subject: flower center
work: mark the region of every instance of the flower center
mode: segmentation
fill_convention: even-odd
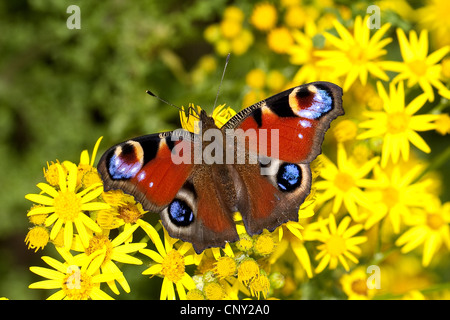
[[[97,212],[97,217],[96,221],[99,226],[103,229],[109,229],[107,230],[118,228],[120,225],[118,217],[117,219],[117,215],[113,210],[107,209],[105,210],[101,210]]]
[[[354,281],[353,281],[351,285],[351,290],[359,295],[367,296],[367,287],[366,282],[362,279],[358,279]]]
[[[65,222],[70,221],[74,221],[78,216],[81,210],[81,200],[74,192],[68,191],[64,192],[58,191],[59,195],[54,199],[55,214],[56,212],[60,218]]]
[[[382,193],[383,198],[383,202],[390,208],[394,207],[399,201],[399,192],[396,188],[390,187],[388,187],[383,190],[383,195]]]
[[[169,280],[176,283],[183,277],[185,270],[185,265],[183,257],[178,251],[172,249],[167,255],[162,263],[162,269],[161,273]]]
[[[226,257],[226,256],[218,259],[217,264],[216,262],[214,270],[220,279],[235,275],[236,270],[236,262],[230,257]]]
[[[357,64],[364,64],[368,61],[367,60],[365,49],[358,45],[352,47],[348,52],[350,60],[351,61],[355,62]]]
[[[274,250],[275,248],[275,244],[273,239],[270,235],[266,234],[260,236],[256,239],[254,247],[255,251],[261,255],[267,255],[271,254]]]
[[[223,300],[226,295],[226,294],[223,288],[220,284],[215,282],[212,282],[205,285],[204,290],[205,295],[208,300]]]
[[[90,255],[98,250],[106,249],[106,252],[104,260],[102,264],[102,265],[109,261],[110,261],[113,248],[110,241],[107,236],[105,236],[99,235],[101,236],[95,236],[91,238],[89,242],[89,246],[85,249],[85,253],[89,256]]]
[[[335,235],[331,235],[331,236],[326,243],[327,250],[330,255],[333,256],[338,256],[341,254],[346,251],[346,246],[345,241],[341,236],[334,234]]]
[[[427,67],[426,63],[422,60],[415,60],[413,61],[407,63],[407,64],[410,70],[415,74],[420,77],[425,75],[427,71]]]
[[[266,298],[270,288],[270,282],[267,276],[263,275],[259,275],[259,276],[252,280],[249,286],[251,291],[252,295],[257,296],[258,300],[260,296],[260,292],[262,292],[264,297],[265,298]]]
[[[394,134],[402,133],[406,131],[408,129],[409,125],[410,116],[403,112],[396,112],[398,113],[393,113],[388,116],[387,119],[387,129],[389,133]]]
[[[69,266],[68,269],[67,276],[64,278],[62,288],[68,299],[73,300],[87,300],[93,287],[92,281],[90,276],[85,273],[80,271],[80,269],[76,266]]]
[[[244,233],[239,235],[240,239],[237,243],[237,246],[240,251],[244,251],[245,252],[251,250],[253,247],[253,241],[251,237]]]
[[[247,259],[242,262],[239,266],[238,271],[238,279],[246,285],[255,277],[259,274],[259,267],[257,263],[252,259]]]
[[[102,181],[96,169],[95,168],[91,168],[91,169],[83,173],[81,180],[82,183],[85,188],[87,188],[94,184],[99,183],[103,182]]]
[[[334,182],[335,186],[341,190],[345,192],[347,191],[354,186],[355,186],[355,183],[353,177],[347,173],[341,172],[339,172],[336,176]]]
[[[434,230],[439,230],[444,224],[445,226],[445,222],[441,215],[437,214],[427,214],[427,224],[430,228]]]
[[[59,173],[56,164],[52,162],[50,166],[47,161],[47,169],[44,168],[44,176],[47,181],[50,185],[54,186],[58,185],[59,181]]]
[[[119,214],[119,218],[124,219],[122,220],[126,223],[136,223],[136,222],[142,215],[142,214],[139,210],[137,205],[132,203],[127,203],[123,206],[120,206],[118,210]]]
[[[205,298],[203,294],[199,289],[196,288],[189,291],[186,296],[186,300],[204,300]]]

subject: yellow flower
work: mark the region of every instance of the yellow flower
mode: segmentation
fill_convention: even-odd
[[[308,251],[304,244],[304,239],[301,233],[304,229],[302,222],[289,221],[278,228],[279,232],[279,242],[274,253],[273,252],[268,261],[275,264],[278,258],[285,253],[286,250],[289,245],[309,278],[313,277],[311,262]],[[315,189],[313,188],[310,194],[302,204],[299,209],[299,219],[306,219],[311,217],[315,214],[313,209],[315,201]]]
[[[353,254],[361,254],[361,249],[357,246],[367,241],[367,236],[361,236],[353,237],[364,228],[360,223],[349,227],[351,220],[349,216],[344,217],[337,227],[334,214],[330,214],[329,217],[328,228],[323,224],[320,225],[320,235],[319,233],[316,239],[323,243],[316,248],[320,251],[315,258],[316,260],[320,260],[320,264],[316,267],[315,272],[318,273],[322,272],[329,264],[329,269],[335,269],[340,261],[346,271],[349,271],[350,267],[346,259],[348,259],[356,264],[358,263],[358,259]]]
[[[251,24],[255,26],[258,30],[266,31],[270,30],[275,27],[277,20],[277,13],[276,8],[272,4],[266,3],[258,3],[253,9],[250,19]]]
[[[290,48],[293,44],[293,38],[289,30],[285,27],[281,27],[277,28],[271,29],[267,37],[267,40],[269,48],[275,52],[281,54],[287,53]]]
[[[243,22],[243,21],[245,17],[243,12],[239,7],[233,6],[228,6],[224,11],[223,18],[233,20],[239,22]]]
[[[33,215],[29,216],[29,222],[35,225],[44,225],[45,223],[45,221],[48,216],[48,214],[35,214],[37,215]],[[41,205],[33,205],[31,209],[33,209],[37,207],[44,207]]]
[[[198,132],[198,120],[199,122],[198,115],[200,114],[201,108],[200,106],[194,106],[193,104],[189,104],[189,116],[186,116],[185,111],[180,111],[180,121],[183,128],[191,132]],[[215,121],[216,126],[221,127],[230,119],[237,113],[233,109],[229,107],[225,107],[225,104],[216,107],[213,111],[212,117]]]
[[[411,291],[405,294],[402,299],[405,300],[411,301],[412,300],[425,300],[425,296],[418,290],[411,290]]]
[[[124,194],[121,202],[117,208],[114,209],[117,214],[117,218],[123,221],[124,226],[125,224],[125,229],[129,228],[133,225],[137,223],[137,221],[145,215],[148,211],[144,211],[141,203],[137,202],[136,201],[133,196]]]
[[[244,29],[240,32],[241,33],[231,40],[231,51],[236,55],[241,55],[245,53],[250,48],[253,43],[254,39],[253,35],[249,30],[245,29]]]
[[[316,53],[319,57],[324,58],[318,64],[324,66],[333,67],[337,76],[341,76],[345,75],[345,81],[342,89],[346,92],[358,77],[363,85],[367,83],[368,72],[374,77],[388,82],[389,78],[383,70],[383,65],[377,60],[388,52],[383,48],[393,39],[389,38],[381,39],[386,32],[390,28],[390,23],[385,24],[370,38],[370,30],[367,26],[368,17],[363,18],[356,16],[352,35],[338,20],[334,20],[333,24],[340,37],[339,38],[325,31],[324,35],[327,41],[331,43],[338,50],[323,50]]]
[[[450,100],[450,90],[442,83],[441,74],[442,67],[439,62],[450,50],[450,46],[446,46],[428,55],[428,30],[422,30],[418,38],[415,31],[411,30],[409,36],[410,40],[409,43],[404,32],[402,29],[397,29],[397,34],[399,41],[403,62],[390,61],[384,63],[385,68],[399,73],[393,80],[394,83],[408,79],[407,86],[412,87],[418,83],[426,95],[429,101],[434,101],[434,96],[433,87],[437,88],[440,95]]]
[[[256,296],[258,300],[260,297],[260,293],[262,293],[265,300],[270,289],[270,281],[265,272],[261,272],[258,276],[252,279],[249,285],[249,288],[252,296]]]
[[[284,87],[286,83],[286,79],[285,77],[280,71],[276,70],[272,70],[268,72],[266,79],[267,87],[273,92],[277,92],[281,91]]]
[[[214,120],[217,127],[220,128],[230,119],[236,114],[236,111],[229,107],[227,107],[223,104],[216,107],[213,111],[212,116]]]
[[[233,258],[226,256],[222,257],[220,257],[215,264],[214,268],[214,272],[220,280],[221,279],[222,279],[235,275],[236,271],[237,271],[236,262]]]
[[[312,21],[308,21],[305,26],[304,33],[296,29],[292,30],[292,35],[294,42],[287,52],[290,56],[290,63],[301,66],[294,77],[293,82],[301,84],[316,81],[325,81],[338,82],[337,78],[333,75],[334,66],[321,66],[318,62],[322,60],[317,56],[318,48],[315,47],[313,39],[317,34],[317,25]]]
[[[204,296],[205,296],[207,300],[221,300],[226,298],[226,293],[224,288],[217,282],[212,281],[214,282],[209,282],[204,285],[203,290]]]
[[[357,204],[358,204],[370,210],[372,207],[372,203],[365,193],[360,189],[371,185],[371,180],[365,178],[373,168],[378,161],[378,157],[371,159],[363,165],[358,167],[352,162],[347,159],[347,154],[343,145],[339,142],[337,154],[337,167],[329,160],[324,157],[324,167],[320,172],[320,176],[326,180],[316,181],[314,186],[319,190],[326,190],[317,199],[318,203],[322,203],[330,199],[334,198],[332,212],[337,213],[343,203],[353,219],[358,219],[358,211]]]
[[[401,251],[403,253],[409,252],[423,243],[423,251],[422,264],[425,268],[429,265],[434,255],[435,255],[444,243],[449,251],[450,247],[450,201],[442,205],[438,198],[432,200],[427,207],[412,219],[410,221],[412,226],[396,240],[395,244],[398,246],[402,246]]]
[[[266,76],[264,71],[261,69],[257,68],[249,71],[246,76],[246,84],[252,88],[255,89],[261,89],[263,88],[265,84],[265,80]]]
[[[74,223],[82,242],[84,246],[88,246],[89,240],[88,234],[86,228],[96,232],[101,232],[100,227],[88,216],[83,211],[99,210],[109,208],[109,204],[93,201],[104,191],[100,184],[92,185],[88,188],[77,192],[77,165],[66,161],[64,164],[68,171],[67,178],[60,163],[55,164],[58,169],[59,177],[58,190],[46,183],[40,183],[36,185],[47,195],[41,194],[27,194],[24,198],[44,206],[32,208],[28,213],[28,216],[39,214],[52,214],[45,220],[45,225],[48,227],[53,225],[50,235],[50,239],[54,240],[58,233],[64,225],[64,244],[67,249],[71,247],[73,236],[73,227]]]
[[[442,69],[442,75],[446,81],[447,80],[450,78],[450,58],[444,58],[441,63]]]
[[[146,247],[146,243],[124,243],[140,225],[135,224],[134,226],[127,229],[111,240],[106,235],[95,235],[91,237],[88,247],[84,247],[77,236],[71,249],[80,252],[83,252],[74,257],[81,264],[87,263],[88,260],[92,260],[91,264],[91,268],[95,268],[100,269],[102,274],[119,274],[120,270],[114,262],[141,265],[142,261],[137,258],[130,255],[128,255]],[[130,288],[124,276],[122,275],[114,280],[117,280],[126,293],[130,293]],[[108,281],[108,285],[114,293],[119,294],[119,292],[114,281]]]
[[[52,161],[50,165],[49,164],[47,161],[47,169],[43,168],[44,176],[46,180],[51,186],[56,186],[57,184],[58,186],[59,180],[57,165]],[[59,161],[57,161],[57,164],[59,164]]]
[[[377,205],[376,209],[370,212],[368,218],[365,223],[365,228],[368,229],[384,218],[388,217],[392,225],[394,233],[399,233],[402,221],[412,215],[411,208],[422,208],[428,202],[430,197],[426,190],[433,182],[428,179],[413,183],[414,181],[423,170],[423,166],[416,165],[407,170],[401,170],[401,166],[397,165],[390,170],[382,170],[377,164],[373,171],[375,180],[373,189],[368,189],[366,192],[374,201]]]
[[[435,120],[434,124],[436,125],[436,129],[435,129],[439,134],[443,135],[450,134],[450,116],[447,114],[440,114],[438,118],[438,119]]]
[[[366,139],[376,137],[382,137],[383,139],[381,166],[385,167],[390,156],[394,163],[397,163],[401,152],[403,160],[407,161],[409,158],[410,147],[409,142],[424,152],[428,153],[431,151],[428,145],[416,131],[425,131],[435,129],[435,124],[430,123],[440,117],[436,115],[427,114],[423,115],[413,115],[426,103],[427,99],[425,94],[418,96],[405,107],[405,95],[403,82],[399,82],[397,90],[392,82],[390,85],[390,91],[388,96],[382,84],[378,81],[377,86],[379,94],[383,102],[383,111],[364,112],[363,114],[371,120],[364,121],[359,124],[360,128],[370,129],[357,136],[358,139]]]
[[[221,56],[225,56],[229,54],[231,50],[232,50],[230,41],[229,41],[226,39],[221,39],[216,42],[215,43],[215,51]]]
[[[25,241],[28,247],[28,249],[35,249],[36,253],[39,249],[43,249],[47,244],[49,240],[50,236],[49,232],[47,228],[43,226],[36,226],[32,228],[31,228],[27,235],[25,239]]]
[[[448,35],[450,32],[450,21],[448,18],[448,12],[450,12],[450,3],[445,0],[425,0],[425,6],[418,8],[414,15],[419,21],[422,27],[431,31],[434,35],[433,40],[439,45],[449,45],[450,43]]]
[[[207,41],[211,43],[215,43],[220,40],[221,36],[220,27],[218,24],[211,24],[213,25],[209,25],[204,31],[204,37]]]
[[[185,266],[195,263],[192,255],[184,256],[192,247],[189,243],[185,242],[177,250],[173,246],[177,239],[171,239],[164,229],[164,245],[155,229],[149,224],[142,221],[141,226],[155,244],[157,251],[145,249],[139,251],[151,258],[155,262],[141,274],[148,275],[159,275],[163,277],[163,281],[161,290],[160,299],[163,300],[167,299],[172,300],[176,298],[175,294],[174,285],[175,285],[180,299],[186,299],[186,293],[185,288],[191,290],[195,288],[195,284],[192,278],[185,270]]]
[[[354,121],[350,120],[346,119],[348,120],[343,120],[338,123],[334,128],[333,132],[335,136],[337,141],[340,142],[350,141],[356,138],[358,128]]]
[[[196,288],[191,290],[186,294],[186,300],[205,300],[205,296],[204,296],[202,291]]]
[[[359,267],[348,274],[345,274],[341,277],[340,282],[342,286],[343,292],[347,295],[349,300],[361,300],[372,299],[375,294],[376,290],[375,288],[369,288],[367,285],[367,278],[368,274],[366,272],[363,267]]]
[[[253,239],[248,234],[244,233],[240,233],[239,236],[239,240],[236,244],[237,249],[243,252],[247,252],[253,249]]]
[[[231,19],[225,19],[221,21],[220,26],[221,32],[224,37],[228,39],[231,39],[236,37],[241,33],[242,29],[242,22]]]
[[[273,235],[267,232],[268,233],[262,233],[261,235],[257,235],[255,241],[254,239],[254,244],[253,248],[255,253],[262,256],[267,256],[271,254],[275,250],[276,246],[275,239],[274,241]]]
[[[113,299],[100,289],[100,284],[104,282],[112,281],[120,274],[96,274],[96,269],[87,264],[81,266],[76,264],[74,259],[71,254],[57,249],[60,254],[64,257],[65,262],[63,263],[53,258],[47,256],[41,257],[45,262],[54,269],[39,267],[30,267],[30,271],[47,279],[33,283],[28,287],[31,289],[61,289],[47,298],[50,300],[60,300],[64,299],[75,300],[85,300],[89,299],[98,300],[108,300]]]
[[[305,21],[308,21],[308,13],[302,6],[298,5],[292,5],[287,8],[284,20],[287,26],[291,28],[301,28],[305,25]]]
[[[80,156],[80,162],[78,166],[77,184],[83,183],[83,186],[86,188],[93,184],[101,183],[102,181],[94,165],[95,160],[98,149],[100,144],[103,137],[100,137],[95,143],[91,158],[89,158],[89,154],[87,150],[83,150]]]
[[[247,286],[251,281],[252,280],[259,275],[260,271],[259,265],[258,264],[254,259],[250,258],[246,258],[239,264],[238,269],[238,280]]]
[[[195,106],[194,104],[190,103],[187,109],[183,106],[182,105],[182,110],[179,112],[180,116],[180,122],[182,126],[182,128],[190,132],[194,132],[194,133],[198,132],[198,128],[195,128],[196,124],[199,120],[198,116],[199,116],[201,110],[201,106]],[[185,111],[186,109],[188,113],[187,117]]]

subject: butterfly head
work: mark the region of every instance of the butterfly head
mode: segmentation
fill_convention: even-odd
[[[208,115],[205,110],[202,109],[200,113],[200,120],[202,127],[203,130],[205,130],[213,128],[217,128],[215,121],[213,118],[214,117],[208,116]]]

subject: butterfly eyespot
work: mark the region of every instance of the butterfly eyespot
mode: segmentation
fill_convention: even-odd
[[[194,220],[194,215],[193,211],[187,204],[187,203],[181,200],[177,199],[174,199],[170,204],[168,208],[168,212],[169,218],[174,225],[179,226],[187,226],[191,224]]]
[[[109,160],[109,173],[112,178],[116,180],[133,178],[139,172],[142,167],[143,163],[143,150],[139,143],[131,140],[127,142],[116,148],[114,152]]]
[[[277,174],[276,181],[278,186],[281,191],[289,192],[295,190],[300,186],[302,179],[302,175],[301,168],[296,164],[286,163],[281,165],[279,169]]]

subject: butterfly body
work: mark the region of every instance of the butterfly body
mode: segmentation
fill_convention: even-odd
[[[219,129],[213,119],[202,110],[199,115],[199,132],[193,133],[183,130],[178,130],[139,137],[119,144],[107,150],[100,160],[98,167],[106,189],[120,189],[134,196],[148,211],[160,213],[162,223],[172,237],[191,242],[198,253],[209,247],[222,247],[228,242],[233,242],[239,239],[233,218],[235,212],[240,212],[248,235],[259,234],[265,229],[272,231],[286,221],[297,221],[299,207],[309,193],[311,185],[311,173],[309,164],[320,152],[324,135],[332,120],[343,113],[341,89],[333,83],[317,82],[287,90],[247,108],[238,113]]]

